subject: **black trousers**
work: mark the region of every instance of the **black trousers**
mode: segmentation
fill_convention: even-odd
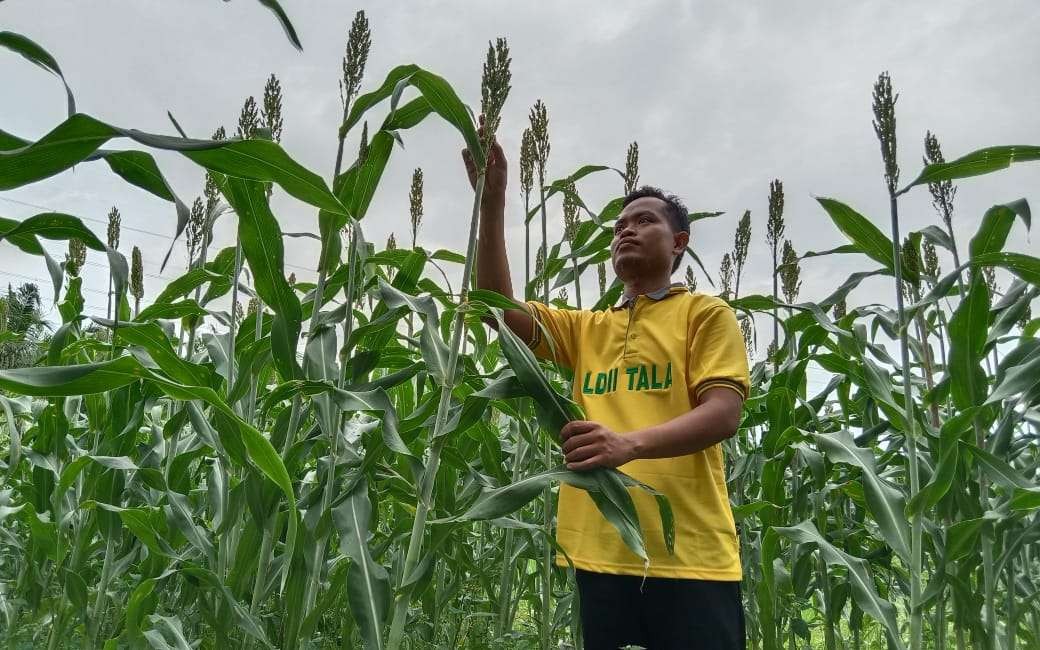
[[[746,648],[744,615],[739,582],[660,578],[635,576],[606,574],[577,570],[576,577],[580,598],[580,612],[585,650],[612,650],[629,645],[641,646],[649,650],[742,650]]]

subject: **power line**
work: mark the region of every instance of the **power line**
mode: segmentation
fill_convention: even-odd
[[[1,200],[49,212],[62,212],[50,207],[14,199],[7,197],[0,197]],[[173,237],[147,230],[121,224],[121,228],[131,231],[162,238],[172,241]],[[107,225],[107,221],[93,217],[83,216],[79,216],[78,218]]]
[[[44,286],[51,286],[52,280],[17,273],[13,272],[0,270],[0,275],[7,275],[39,283],[43,283]],[[94,289],[86,287],[81,287],[81,290],[107,296],[109,292],[102,290]]]
[[[33,203],[0,196],[0,200],[33,208],[50,212],[62,212],[54,208]],[[174,238],[170,236],[152,231],[121,224],[119,228],[160,238],[173,242]],[[282,261],[284,266],[313,273],[318,273],[315,269]],[[107,226],[107,220],[86,216],[78,216],[78,218]],[[161,266],[157,263],[149,261],[144,263],[154,266]],[[180,266],[184,270],[188,269]]]

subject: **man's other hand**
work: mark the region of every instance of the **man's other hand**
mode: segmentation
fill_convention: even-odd
[[[615,468],[636,458],[636,450],[633,441],[625,436],[619,434],[596,422],[578,420],[570,422],[561,429],[560,435],[567,468],[571,470],[579,471],[602,467]]]

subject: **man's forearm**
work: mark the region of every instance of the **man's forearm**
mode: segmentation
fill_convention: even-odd
[[[513,299],[512,288],[504,234],[504,206],[481,206],[476,266],[476,283],[479,288],[491,290]]]
[[[701,403],[691,410],[664,423],[632,432],[626,436],[632,441],[634,458],[666,458],[696,453],[720,442],[733,435],[739,426],[741,399],[736,393],[727,388],[712,388],[704,392]]]

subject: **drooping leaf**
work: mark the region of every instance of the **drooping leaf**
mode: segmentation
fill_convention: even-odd
[[[847,570],[852,594],[858,606],[885,627],[890,642],[901,650],[905,649],[902,640],[894,606],[878,594],[868,563],[862,558],[855,557],[835,547],[822,536],[811,521],[805,521],[793,526],[772,528],[780,535],[794,542],[806,544],[815,544],[827,565],[841,567]]]
[[[0,35],[0,46],[19,54],[40,67],[53,73],[61,79],[67,95],[67,110],[70,117],[76,112],[75,101],[71,90],[56,60],[42,47],[30,39],[20,34],[4,30]]]
[[[84,114],[75,114],[37,141],[23,148],[0,152],[0,190],[12,189],[55,175],[85,160],[107,141],[117,137],[128,137],[149,147],[178,152],[211,171],[244,179],[275,183],[295,198],[320,208],[337,213],[345,213],[346,209],[331,193],[321,178],[292,159],[277,143],[262,139],[240,140],[198,140],[150,134],[131,129],[125,129],[109,125]]]
[[[893,247],[891,239],[869,220],[844,203],[834,199],[822,197],[816,199],[829,215],[832,221],[860,252],[880,263],[892,273],[894,269]],[[912,281],[917,278],[904,269],[907,279]]]
[[[54,240],[67,240],[75,238],[80,239],[88,248],[103,252],[107,249],[105,245],[78,217],[66,214],[49,212],[35,215],[19,222],[14,226],[0,233],[0,241],[11,238],[21,239],[27,236],[38,237]]]
[[[986,397],[986,378],[979,365],[984,351],[987,334],[990,304],[989,291],[981,275],[977,273],[971,283],[965,299],[961,301],[949,322],[950,351],[948,372],[951,382],[951,395],[958,408],[964,409],[980,404]]]
[[[332,518],[340,534],[340,547],[352,562],[347,578],[347,594],[353,616],[361,629],[361,636],[367,650],[381,650],[383,646],[383,631],[391,593],[389,576],[385,568],[373,559],[368,542],[371,508],[366,480],[356,481],[348,496],[332,509]]]
[[[284,379],[292,379],[300,376],[295,353],[302,325],[302,309],[298,298],[284,276],[284,246],[278,222],[270,210],[265,189],[262,184],[236,178],[227,178],[225,195],[238,214],[240,239],[244,255],[253,273],[256,290],[265,304],[276,313],[272,326],[272,350],[277,367]]]
[[[849,431],[842,430],[834,433],[824,434],[811,434],[817,444],[831,462],[845,463],[858,467],[861,471],[867,503],[885,540],[904,561],[909,562],[911,545],[910,540],[910,529],[904,513],[906,508],[904,496],[900,491],[887,483],[878,475],[874,454],[870,450],[857,447]]]
[[[286,36],[295,48],[302,52],[303,48],[299,38],[287,14],[277,0],[259,0],[260,3],[272,11],[285,32]]]
[[[898,192],[902,194],[917,185],[964,178],[986,174],[1005,169],[1013,163],[1040,160],[1040,146],[1018,145],[999,146],[983,148],[951,161],[927,165],[911,183]]]

